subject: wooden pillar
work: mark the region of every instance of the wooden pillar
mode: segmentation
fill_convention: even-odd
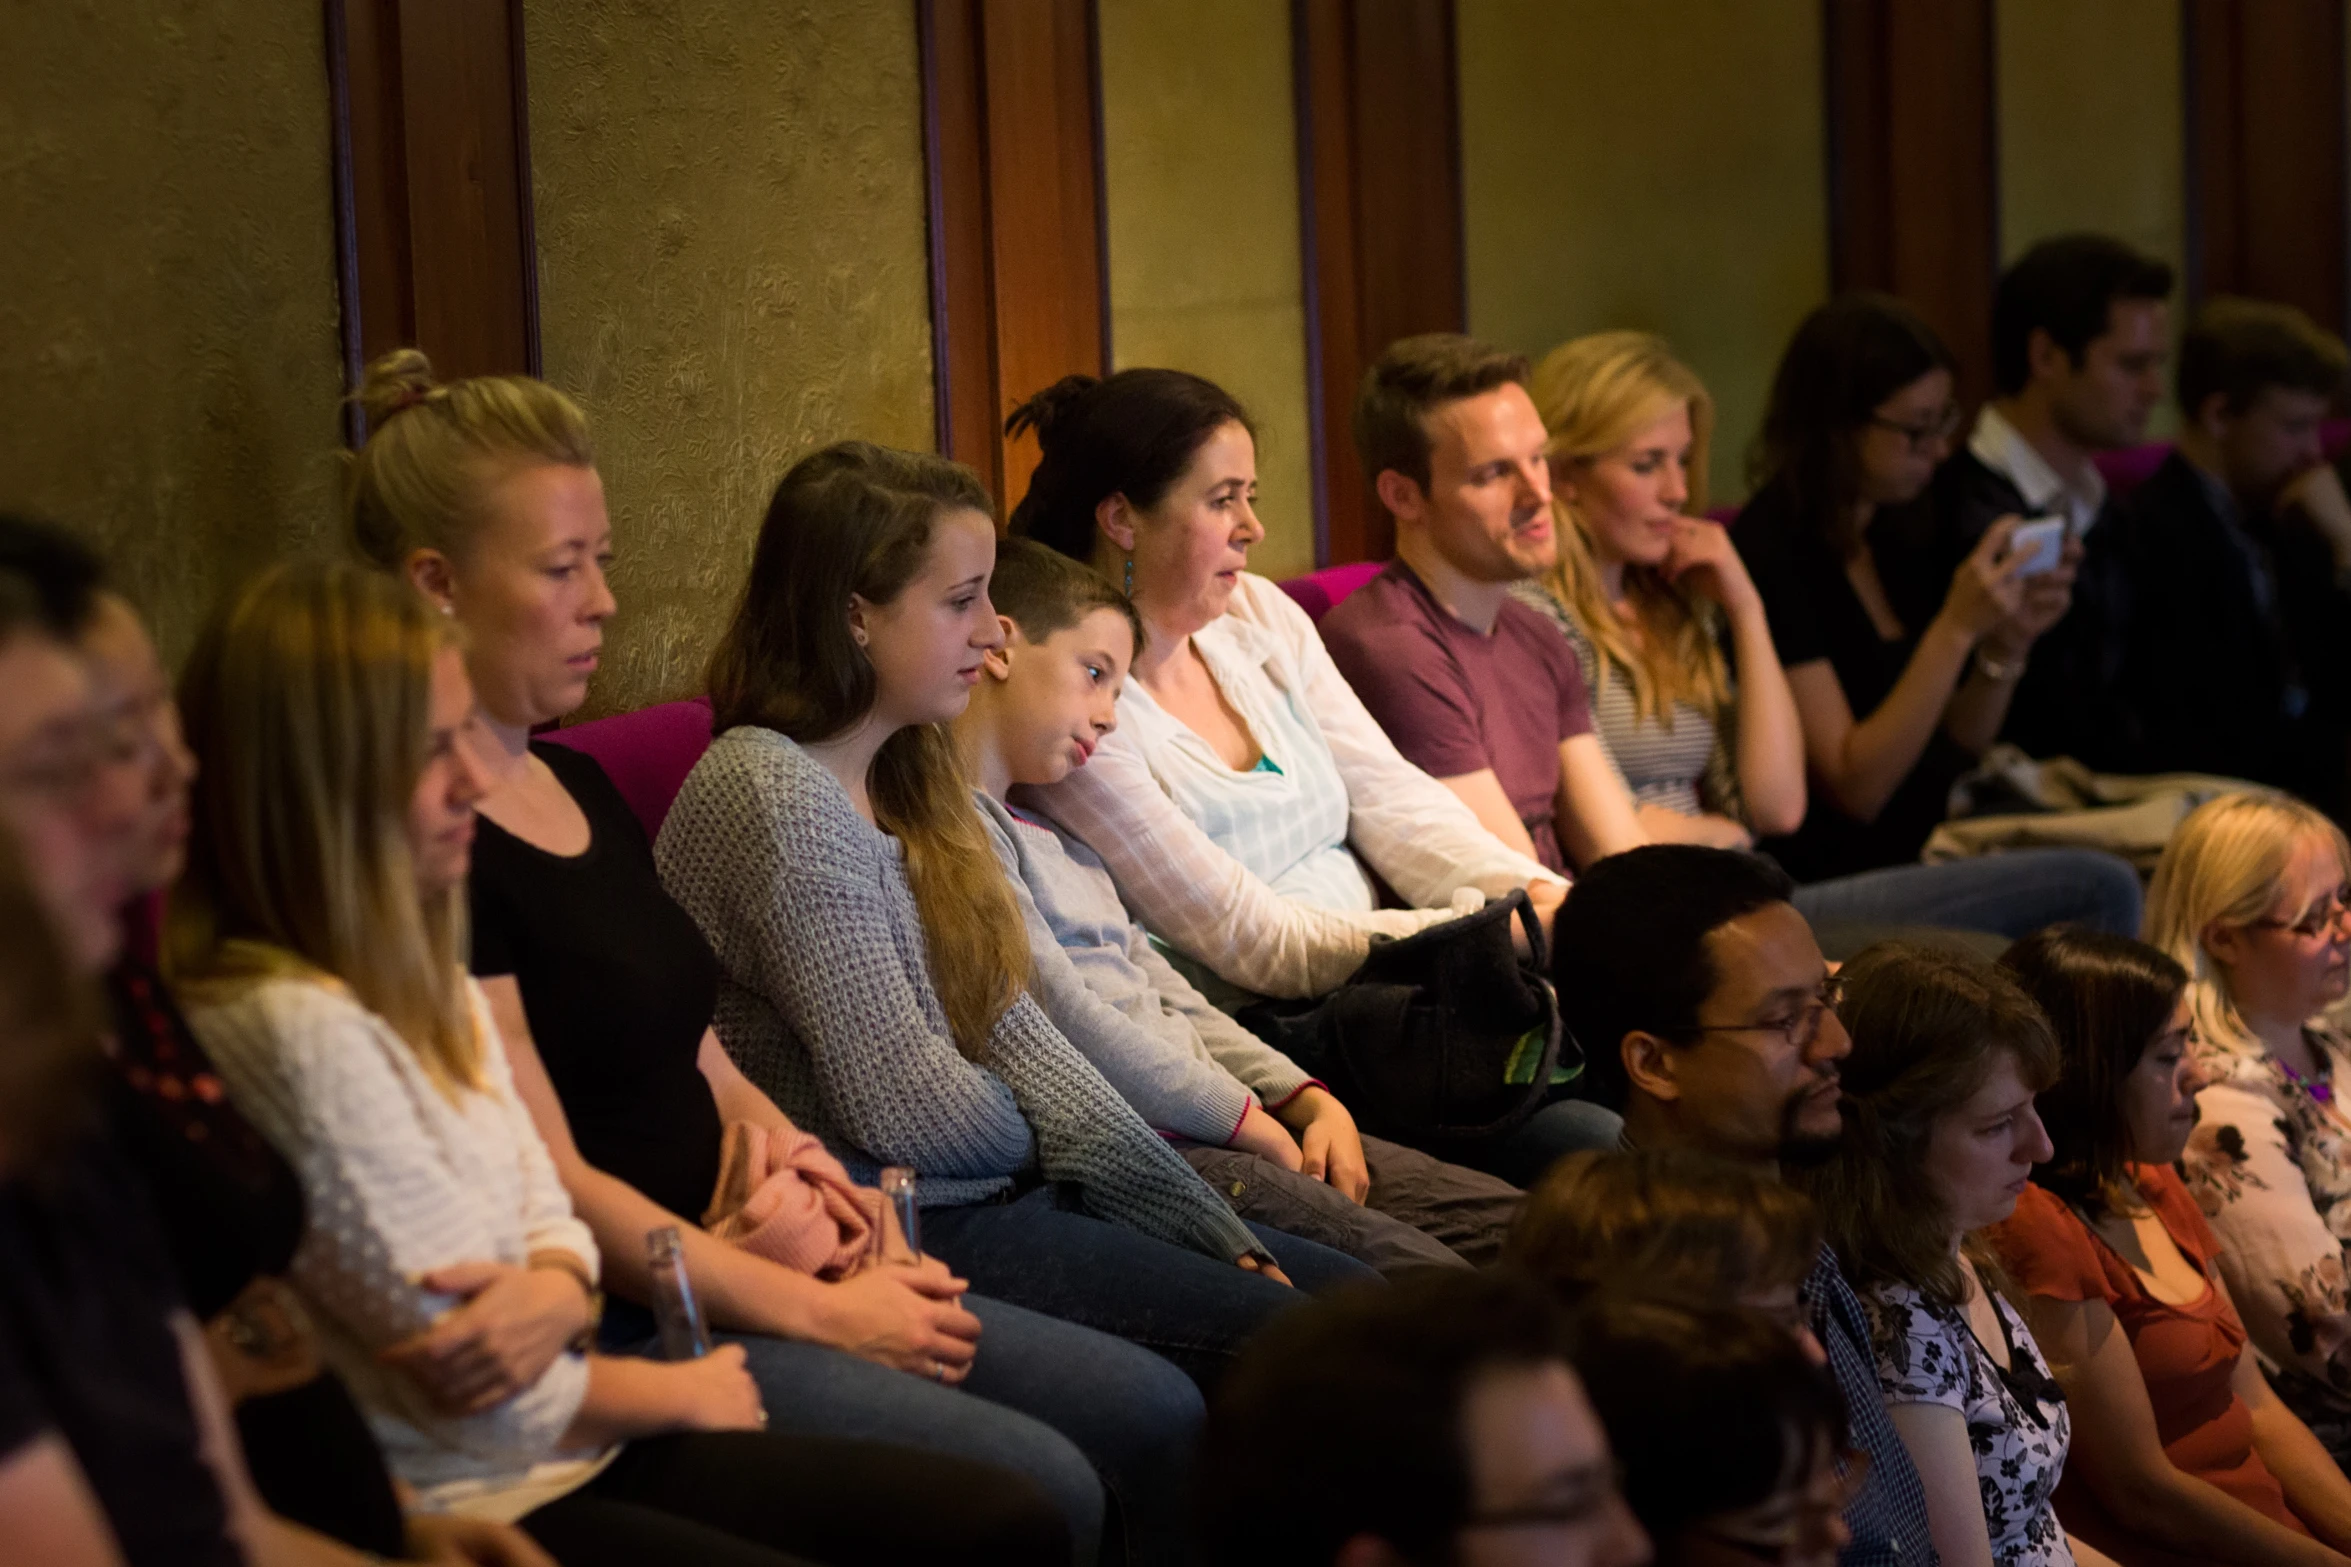
[[[1465,330],[1467,314],[1453,10],[1450,0],[1292,0],[1318,563],[1385,559],[1393,552],[1393,525],[1364,483],[1351,434],[1353,403],[1363,371],[1390,341],[1417,332]]]
[[[2247,295],[2297,305],[2322,326],[2341,333],[2346,325],[2345,17],[2342,0],[2184,0],[2183,13],[2188,145],[2188,289],[2191,303],[2220,294]]]
[[[1002,426],[1012,406],[1068,373],[1108,373],[1109,341],[1094,14],[1091,0],[919,0],[928,169],[937,440],[940,450],[977,470],[1009,512],[1038,460],[1033,437],[1008,440]]]
[[[1992,0],[1824,0],[1832,284],[1836,290],[1869,289],[1900,296],[1941,335],[1960,365],[1958,396],[1970,407],[1990,394],[1990,312],[1999,254]]]
[[[336,159],[337,233],[346,378],[355,387],[366,361],[395,346],[422,347],[442,377],[540,371],[521,0],[326,0],[326,31]],[[366,434],[354,409],[346,418],[346,437],[356,444]]]

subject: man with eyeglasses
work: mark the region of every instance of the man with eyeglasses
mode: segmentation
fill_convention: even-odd
[[[1628,1147],[1690,1149],[1770,1171],[1826,1156],[1844,1136],[1838,1068],[1852,1044],[1835,1012],[1839,986],[1809,925],[1790,902],[1794,883],[1767,859],[1694,845],[1653,845],[1598,861],[1575,884],[1555,923],[1553,976],[1566,1024],[1582,1049],[1591,1096],[1623,1113]],[[1844,1518],[1853,1538],[1839,1558],[1848,1567],[1935,1562],[1921,1482],[1883,1406],[1872,1359],[1867,1322],[1832,1253],[1824,1248],[1800,1295],[1849,1409],[1852,1441],[1871,1461]]]
[[[2079,555],[2070,609],[2024,658],[2000,737],[2036,756],[2072,755],[2096,767],[2125,771],[2137,767],[2137,722],[2119,700],[2130,608],[2124,549],[2129,524],[2117,514],[2094,458],[2142,442],[2150,415],[2164,398],[2172,270],[2108,236],[2081,234],[2047,239],[2025,253],[1998,280],[1992,314],[1994,397],[1981,408],[1966,446],[1943,464],[1906,537],[1915,537],[1941,582],[1995,521],[2005,516],[2058,517],[2067,523],[2067,556]]]
[[[1270,1324],[1223,1380],[1203,1439],[1199,1475],[1201,1559],[1234,1567],[1387,1567],[1442,1561],[1462,1567],[1638,1567],[1651,1559],[1650,1542],[1625,1501],[1608,1439],[1571,1364],[1572,1330],[1547,1290],[1511,1271],[1432,1271],[1319,1297]]]

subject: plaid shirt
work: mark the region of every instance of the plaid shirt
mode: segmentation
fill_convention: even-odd
[[[1853,1540],[1840,1555],[1840,1567],[1879,1567],[1915,1563],[1933,1567],[1936,1561],[1921,1480],[1887,1413],[1876,1374],[1864,1308],[1844,1278],[1833,1253],[1825,1247],[1801,1292],[1811,1311],[1814,1331],[1827,1352],[1830,1370],[1845,1395],[1851,1426],[1849,1440],[1870,1458],[1865,1484],[1844,1515]]]

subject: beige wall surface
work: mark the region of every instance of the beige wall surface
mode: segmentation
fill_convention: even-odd
[[[1537,356],[1573,336],[1610,328],[1659,331],[1712,388],[1721,415],[1711,475],[1718,504],[1743,495],[1742,456],[1758,425],[1776,358],[1801,316],[1824,296],[1829,282],[1818,0],[1684,0],[1668,9],[1646,0],[1462,0],[1457,12],[1470,328],[1478,335]]]
[[[340,374],[324,49],[318,5],[226,6],[198,0],[113,0],[106,5],[0,0],[0,298],[0,505],[37,510],[84,531],[107,553],[114,576],[155,623],[168,657],[178,658],[222,589],[284,551],[333,537]]]
[[[1314,563],[1300,226],[1288,8],[1268,0],[1100,0],[1099,25],[1113,357],[1117,367],[1156,365],[1187,369],[1216,381],[1240,398],[1258,424],[1259,512],[1268,536],[1252,555],[1252,568],[1276,578],[1311,569]]]
[[[608,712],[697,691],[707,651],[730,613],[770,491],[792,461],[824,442],[852,436],[925,451],[934,448],[921,93],[912,4],[792,7],[742,0],[647,6],[622,0],[528,0],[525,7],[544,364],[548,378],[581,400],[591,419],[615,524],[619,609],[590,708]]]

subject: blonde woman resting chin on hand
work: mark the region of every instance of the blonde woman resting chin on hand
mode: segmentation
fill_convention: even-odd
[[[909,1531],[908,1550],[939,1545],[941,1480],[997,1560],[1066,1559],[1067,1532],[1044,1499],[1011,1474],[946,1460],[771,1434],[739,1347],[678,1364],[580,1353],[592,1316],[598,1255],[516,1093],[483,998],[457,963],[475,806],[485,790],[478,711],[452,626],[401,584],[353,566],[296,565],[267,572],[215,619],[192,656],[181,693],[189,741],[200,762],[189,869],[171,910],[167,958],[187,997],[190,1021],[246,1114],[298,1171],[312,1216],[290,1274],[320,1328],[325,1352],[369,1411],[392,1466],[429,1508],[512,1519],[571,1567],[656,1558],[779,1563],[882,1528]],[[470,1298],[505,1294],[534,1303],[501,1318],[530,1347],[518,1363],[472,1335],[436,1345],[437,1326]],[[408,1369],[422,1343],[456,1373],[431,1386]]]

